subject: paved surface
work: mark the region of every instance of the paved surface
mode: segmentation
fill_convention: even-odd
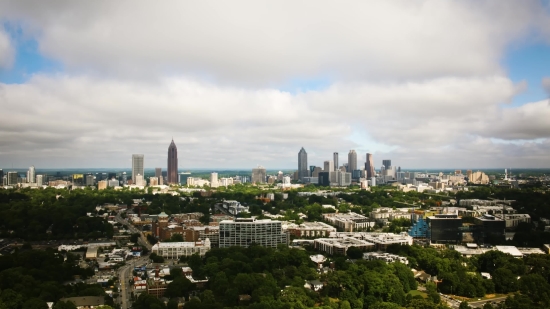
[[[131,303],[132,305],[131,299],[132,287],[129,283],[132,278],[132,273],[135,266],[143,265],[148,262],[148,257],[141,257],[136,259],[128,261],[127,264],[121,267],[117,270],[117,274],[119,279],[120,285],[120,290],[118,302],[121,304],[121,309],[126,309],[131,308]]]

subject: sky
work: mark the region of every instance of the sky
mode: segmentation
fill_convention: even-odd
[[[406,168],[550,168],[550,1],[475,0],[317,1],[46,1],[0,1],[0,168],[35,166],[39,168],[130,167],[132,153],[144,154],[146,168],[167,167],[167,149],[173,137],[178,149],[180,169],[210,168],[215,169],[250,168],[261,165],[269,169],[296,169],[299,149],[303,146],[308,153],[308,165],[321,165],[339,151],[341,164],[347,162],[348,151],[355,149],[361,166],[367,152],[373,154],[376,168],[389,158],[395,166]]]

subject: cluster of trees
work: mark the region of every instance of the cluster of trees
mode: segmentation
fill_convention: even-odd
[[[444,308],[434,287],[429,287],[428,299],[418,295],[413,297],[408,292],[417,288],[417,284],[409,268],[401,263],[387,264],[381,261],[356,260],[352,263],[339,256],[334,270],[320,275],[316,270],[316,265],[311,261],[307,252],[282,246],[276,249],[262,247],[254,245],[248,248],[236,247],[210,250],[203,258],[197,255],[184,259],[193,270],[195,278],[209,278],[209,282],[205,289],[184,306],[188,308],[228,308],[244,306],[252,308],[321,308],[325,309],[378,308]],[[195,288],[187,279],[176,272],[170,272],[175,280],[167,286],[167,297],[187,297]],[[161,302],[146,295],[141,295],[134,304],[134,308],[144,309],[155,308],[177,308],[177,302],[173,299],[166,306]],[[318,292],[304,288],[305,281],[320,280],[325,286]]]
[[[70,253],[63,254],[50,249],[44,251],[32,250],[18,250],[12,254],[0,256],[0,308],[13,309],[48,309],[47,302],[55,302],[64,297],[89,296],[106,296],[102,286],[81,283],[75,284],[64,284],[65,282],[74,280],[75,276],[85,279],[93,275],[93,270],[89,268],[81,268],[77,265],[78,257]],[[55,309],[76,308],[72,303],[59,302],[59,305],[54,306]],[[107,304],[113,305],[111,297],[106,297]]]

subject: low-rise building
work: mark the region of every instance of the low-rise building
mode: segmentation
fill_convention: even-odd
[[[390,263],[399,262],[408,265],[408,258],[393,254],[380,252],[367,252],[363,254],[363,258],[367,260],[381,260],[387,262],[385,263]]]
[[[405,232],[399,234],[389,233],[380,233],[358,232],[353,233],[341,232],[331,234],[331,237],[338,238],[349,237],[367,241],[374,244],[377,251],[386,251],[387,247],[392,244],[409,245],[413,245],[413,237],[409,235]]]
[[[300,224],[291,223],[283,223],[282,228],[287,231],[291,235],[302,238],[303,237],[327,237],[333,232],[337,232],[336,228],[328,224],[321,222],[304,222]]]
[[[173,259],[177,259],[182,256],[189,256],[197,253],[201,256],[204,256],[206,252],[210,250],[211,246],[209,239],[205,239],[204,241],[190,242],[160,242],[154,245],[153,246],[151,252],[156,254],[165,258]]]
[[[314,240],[314,247],[318,250],[325,252],[332,255],[346,255],[347,251],[350,247],[357,247],[363,251],[367,251],[374,250],[375,246],[373,243],[363,240],[351,237],[343,237],[339,238],[319,238]]]
[[[521,223],[531,223],[531,218],[529,214],[506,214],[500,216],[501,218],[504,216],[505,223],[506,227],[506,229],[512,230],[517,228],[517,226]]]
[[[329,213],[323,214],[323,219],[339,229],[343,231],[349,232],[360,231],[366,231],[370,227],[374,227],[375,222],[364,216],[353,212],[347,213]]]

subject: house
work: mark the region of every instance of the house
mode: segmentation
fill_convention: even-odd
[[[306,281],[305,285],[304,286],[305,288],[310,289],[316,292],[322,289],[324,285],[321,281],[317,280],[312,280],[310,281]]]

